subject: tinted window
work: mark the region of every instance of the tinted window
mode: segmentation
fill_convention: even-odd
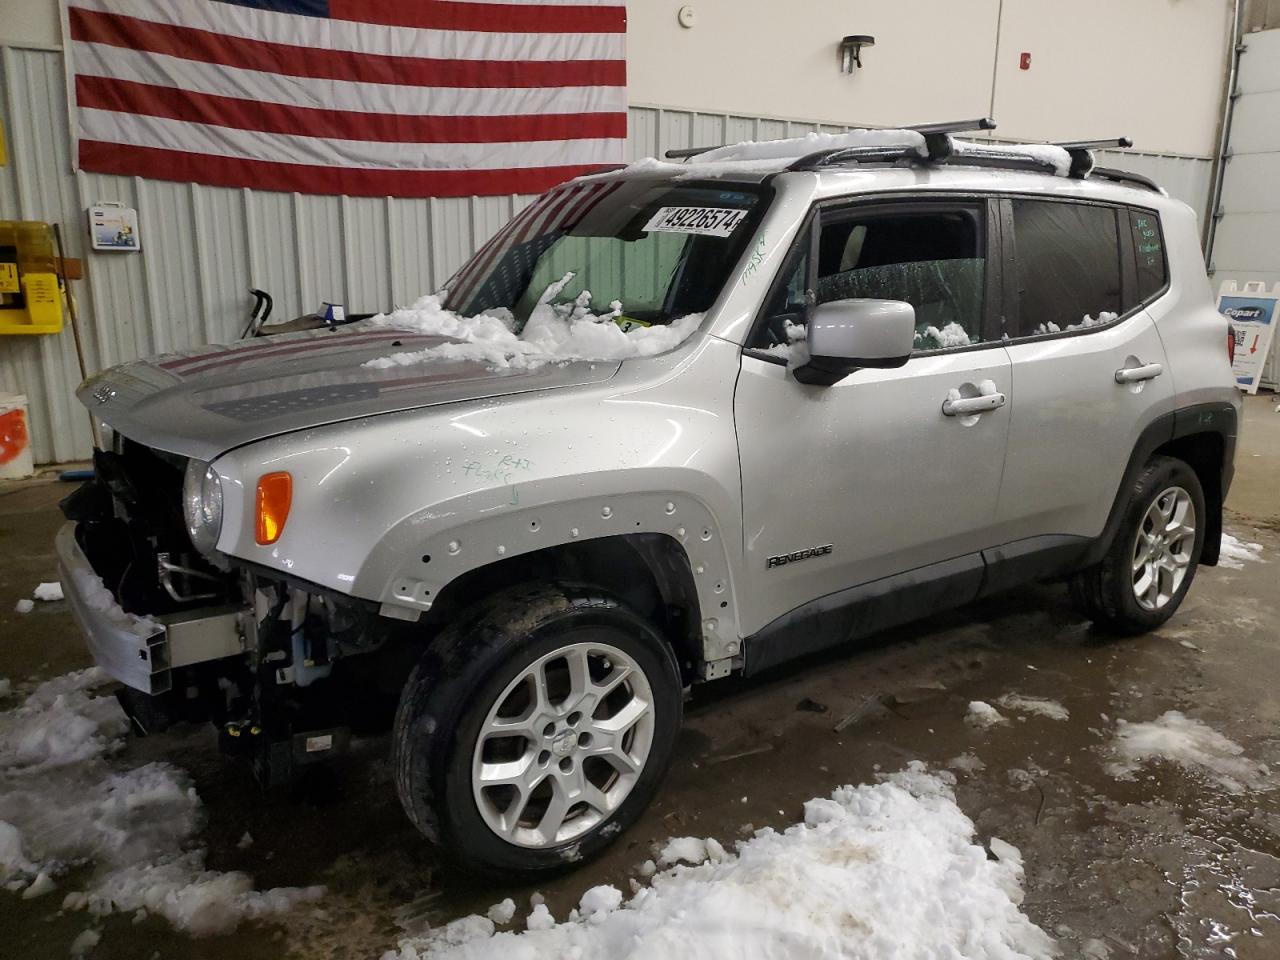
[[[954,210],[877,213],[823,223],[819,239],[815,303],[854,298],[877,298],[909,302],[916,309],[916,350],[927,351],[981,342],[985,264],[980,208]],[[771,297],[759,347],[769,348],[787,343],[789,329],[803,322],[805,279],[810,275],[807,252],[789,267]]]
[[[1167,277],[1162,235],[1158,215],[1147,211],[1131,210],[1129,216],[1136,259],[1137,273],[1137,300],[1142,303],[1157,294],[1166,285]]]
[[[1110,322],[1121,312],[1121,273],[1116,211],[1112,208],[1068,202],[1016,200],[1012,201],[1015,238],[1015,276],[1018,311],[1017,329],[1009,331],[1012,336],[1032,336],[1082,328]]]

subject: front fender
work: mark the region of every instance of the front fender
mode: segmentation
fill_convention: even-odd
[[[350,595],[381,603],[385,613],[415,618],[457,577],[490,563],[557,545],[622,534],[659,533],[675,538],[687,552],[703,612],[708,659],[734,655],[739,638],[734,584],[741,558],[740,474],[731,410],[738,348],[715,338],[707,338],[672,353],[639,361],[608,382],[367,418],[271,439],[232,451],[214,462],[223,479],[226,518],[217,548],[227,554]],[[265,547],[254,542],[252,512],[257,476],[282,469],[293,476],[293,505],[279,541]]]

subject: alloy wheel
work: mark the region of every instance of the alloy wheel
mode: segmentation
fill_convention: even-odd
[[[1161,609],[1174,598],[1186,577],[1191,564],[1196,535],[1196,511],[1191,495],[1181,486],[1173,486],[1164,490],[1153,500],[1145,514],[1135,537],[1132,559],[1132,583],[1135,599],[1144,610],[1153,611]]]
[[[581,642],[565,646],[537,659],[510,682],[489,710],[474,747],[472,770],[473,794],[483,820],[501,838],[520,847],[543,848],[577,840],[608,818],[632,791],[643,770],[654,738],[655,717],[651,684],[635,661],[618,648],[606,643]]]

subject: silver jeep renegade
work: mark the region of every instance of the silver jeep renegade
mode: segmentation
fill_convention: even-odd
[[[66,592],[98,663],[123,685],[121,700],[140,733],[180,721],[213,721],[226,749],[243,753],[267,784],[342,750],[352,736],[390,725],[398,795],[416,827],[473,871],[539,874],[596,854],[641,814],[669,766],[689,685],[774,665],[1034,580],[1064,579],[1084,616],[1116,633],[1146,632],[1174,614],[1201,564],[1216,564],[1240,407],[1228,360],[1228,323],[1214,309],[1191,210],[1139,176],[1093,167],[1092,144],[998,147],[953,139],[957,124],[709,150],[682,163],[647,161],[556,187],[497,234],[438,294],[442,315],[497,318],[517,337],[536,311],[618,301],[586,322],[648,332],[683,321],[689,334],[655,355],[479,355],[469,344],[387,320],[239,342],[125,364],[86,381],[78,396],[110,429],[92,481],[67,499],[58,549]]]

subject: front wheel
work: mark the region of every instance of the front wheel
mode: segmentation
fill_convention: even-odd
[[[1207,516],[1202,488],[1196,473],[1185,462],[1169,457],[1155,457],[1146,465],[1131,489],[1120,526],[1107,553],[1099,563],[1075,575],[1070,582],[1072,599],[1081,612],[1106,629],[1119,634],[1136,634],[1157,628],[1174,614],[1191,586],[1202,550]]]
[[[395,722],[394,757],[400,799],[412,821],[465,868],[484,873],[546,874],[597,853],[641,814],[666,772],[681,721],[682,694],[678,668],[671,649],[651,623],[616,600],[589,588],[555,584],[513,588],[462,614],[442,632],[409,677]]]

